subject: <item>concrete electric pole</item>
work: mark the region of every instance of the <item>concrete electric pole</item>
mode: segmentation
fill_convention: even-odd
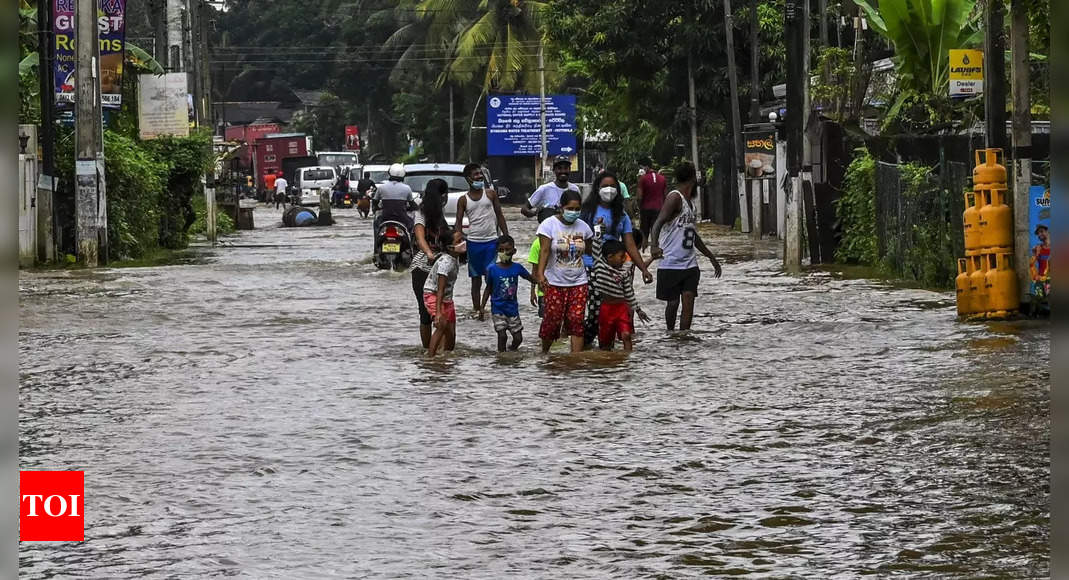
[[[1030,280],[1029,274],[1031,185],[1032,178],[1031,160],[1032,156],[1030,100],[1029,26],[1028,3],[1023,0],[1013,0],[1011,6],[1011,57],[1012,99],[1013,173],[1014,240],[1015,248],[1014,257],[1020,297],[1023,303],[1029,294]]]
[[[101,255],[100,236],[103,198],[100,184],[102,164],[102,128],[97,19],[97,0],[77,0],[75,7],[77,67],[75,80],[76,90],[76,192],[75,200],[76,249],[79,262],[88,267],[97,267]]]

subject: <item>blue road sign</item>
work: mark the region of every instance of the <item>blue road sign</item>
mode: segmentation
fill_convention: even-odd
[[[539,97],[522,95],[490,95],[487,101],[487,151],[489,156],[539,156],[541,152],[541,131]],[[546,95],[546,119],[547,149],[549,155],[574,155],[578,152],[575,131],[576,95]]]

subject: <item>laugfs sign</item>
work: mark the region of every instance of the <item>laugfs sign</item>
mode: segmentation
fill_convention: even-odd
[[[80,471],[20,471],[20,541],[84,541],[84,473]]]

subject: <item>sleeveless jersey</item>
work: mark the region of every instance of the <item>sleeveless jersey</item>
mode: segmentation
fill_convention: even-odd
[[[478,200],[474,200],[468,195],[466,201],[465,213],[469,220],[469,227],[467,233],[467,240],[477,242],[486,242],[496,240],[498,236],[497,216],[492,203],[484,190],[482,195]]]
[[[679,195],[682,202],[679,214],[671,221],[663,225],[659,238],[659,245],[663,252],[663,257],[657,268],[662,269],[682,270],[697,267],[698,263],[695,251],[694,239],[696,235],[695,226],[695,215],[692,204],[677,190],[673,190],[665,198],[666,203],[670,195]]]

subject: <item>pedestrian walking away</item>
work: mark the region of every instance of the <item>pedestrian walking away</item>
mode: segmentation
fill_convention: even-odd
[[[577,191],[564,191],[561,197],[561,213],[547,219],[540,224],[537,233],[540,245],[540,254],[535,278],[545,293],[544,315],[539,333],[543,353],[548,352],[552,344],[561,334],[561,327],[570,338],[570,348],[572,353],[582,351],[584,346],[584,324],[589,280],[582,256],[590,252],[589,241],[593,236],[592,228],[580,219],[581,209],[581,196]]]
[[[603,350],[612,350],[616,336],[622,340],[624,351],[631,351],[633,347],[632,338],[634,334],[633,316],[637,315],[643,322],[649,322],[649,318],[639,305],[633,290],[633,282],[632,269],[626,265],[626,251],[623,243],[595,233],[592,243],[592,257],[595,263],[594,269],[595,274],[590,287],[599,294],[602,302],[598,319],[598,337],[599,347]]]
[[[631,219],[625,211],[623,198],[620,191],[620,183],[614,173],[606,171],[597,176],[593,184],[593,193],[588,196],[582,207],[581,219],[592,226],[595,236],[602,235],[608,240],[621,242],[632,262],[641,270],[644,283],[649,284],[653,279],[634,239],[634,232]],[[584,326],[584,341],[589,347],[598,336],[599,320],[601,300],[597,284],[592,282],[588,295],[587,311]],[[583,258],[589,275],[596,276],[593,257],[588,255]]]
[[[281,203],[282,208],[285,209],[287,204],[287,199],[286,195],[287,191],[288,183],[280,171],[274,181],[275,193],[275,208],[278,209]]]
[[[668,330],[674,330],[679,307],[682,300],[681,330],[689,330],[692,324],[694,304],[697,295],[700,275],[695,249],[708,257],[714,268],[714,278],[721,277],[721,266],[715,256],[706,246],[697,232],[695,214],[691,200],[696,186],[696,172],[692,163],[683,160],[675,169],[676,188],[668,194],[651,233],[651,258],[660,259],[657,272],[657,298],[666,302],[665,319]]]
[[[463,234],[463,223],[465,216],[468,221],[468,230],[465,237],[467,242],[468,274],[471,281],[472,315],[478,316],[480,309],[481,290],[482,282],[488,268],[496,258],[498,237],[509,233],[496,191],[487,187],[481,165],[472,162],[464,167],[464,173],[469,185],[469,191],[457,201],[455,228],[456,232]]]
[[[456,313],[453,298],[453,290],[457,277],[459,268],[458,255],[465,251],[464,241],[454,244],[453,233],[447,230],[442,232],[436,242],[445,249],[431,267],[424,288],[424,303],[434,322],[434,329],[428,349],[428,354],[433,357],[441,349],[452,351],[455,345],[456,325]]]
[[[555,181],[543,184],[534,191],[521,211],[524,216],[531,217],[536,217],[540,224],[557,213],[561,204],[561,195],[568,190],[579,192],[579,186],[569,181],[571,162],[567,156],[558,156],[553,163],[553,171],[555,175]]]
[[[640,161],[641,173],[638,184],[637,199],[640,216],[640,228],[648,245],[650,242],[650,235],[654,223],[657,219],[664,202],[667,189],[667,180],[654,167],[650,158],[646,157]]]
[[[520,277],[532,283],[532,278],[526,268],[512,260],[516,252],[515,243],[511,236],[503,235],[498,240],[497,262],[489,266],[486,278],[486,288],[481,301],[479,319],[483,320],[487,301],[492,299],[491,313],[494,329],[498,336],[497,346],[499,352],[503,352],[507,349],[515,352],[522,342],[522,322],[519,316],[518,289]],[[507,345],[507,334],[511,334],[512,343]]]
[[[265,202],[269,204],[275,199],[276,188],[275,187],[278,176],[274,171],[268,172],[266,170],[263,176],[264,189],[263,193]]]
[[[432,179],[425,187],[419,210],[416,214],[414,229],[415,251],[411,266],[412,287],[418,305],[421,345],[425,348],[429,348],[432,335],[432,317],[426,307],[423,296],[423,288],[427,280],[431,266],[445,249],[439,245],[438,240],[443,233],[449,233],[453,243],[459,242],[459,237],[449,226],[444,217],[444,208],[448,199],[448,185],[443,179]],[[445,344],[446,350],[452,350],[454,342],[449,341]]]

